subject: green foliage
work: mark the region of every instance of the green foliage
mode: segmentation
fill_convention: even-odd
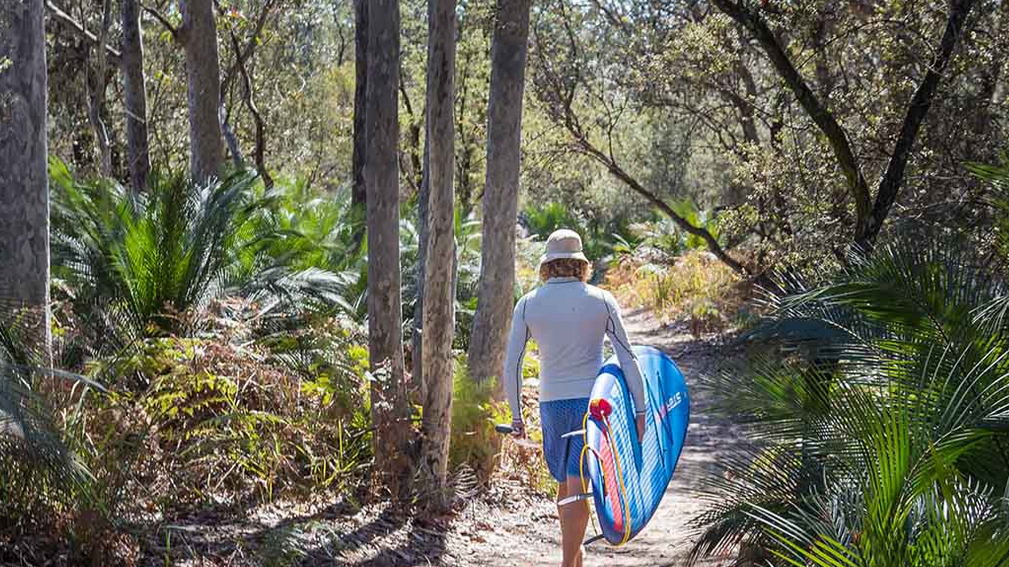
[[[681,200],[672,204],[674,211],[691,225],[705,229],[714,237],[716,241],[720,239],[720,233],[718,226],[717,219],[707,215],[696,206],[692,201],[686,200]],[[685,246],[690,249],[699,250],[707,249],[707,245],[703,239],[696,235],[692,234],[684,234]],[[680,232],[677,228],[676,232]]]
[[[477,304],[481,266],[481,257],[482,225],[473,213],[465,217],[461,208],[456,208],[454,226],[456,243],[457,267],[456,298],[456,325],[455,348],[465,351],[469,350],[469,341]]]
[[[502,437],[494,429],[494,424],[509,421],[507,408],[505,403],[495,400],[496,383],[493,379],[478,383],[470,378],[464,360],[456,361],[456,371],[454,376],[450,452],[450,465],[455,468],[465,464],[474,471],[481,482],[487,482],[495,470]]]
[[[150,194],[134,195],[120,185],[106,182],[84,185],[75,184],[64,164],[54,160],[50,169],[54,187],[54,255],[58,262],[57,275],[75,285],[82,302],[92,303],[115,297],[120,304],[100,308],[124,314],[139,335],[174,332],[181,327],[176,315],[206,302],[242,260],[242,240],[249,221],[259,205],[251,197],[252,176],[244,174],[203,189],[192,188],[180,174],[155,183]]]
[[[456,330],[454,349],[468,350],[470,334],[475,313],[479,282],[481,261],[481,253],[482,225],[473,213],[466,215],[461,207],[456,207],[454,213],[454,222],[453,226],[456,246]],[[417,279],[421,274],[418,255],[419,236],[414,222],[416,215],[416,204],[408,203],[404,211],[400,226],[400,244],[403,286],[402,297],[404,311],[405,329],[412,331],[417,301]]]
[[[990,189],[986,196],[988,202],[994,210],[996,217],[1003,221],[995,223],[991,231],[1003,257],[1009,257],[1009,227],[1004,220],[1009,218],[1009,150],[1000,155],[1000,162],[996,164],[985,164],[973,163],[967,164],[967,169],[976,177],[984,181]]]
[[[613,251],[615,245],[626,242],[626,238],[631,237],[630,226],[626,217],[618,215],[591,217],[585,220],[566,205],[554,200],[543,205],[530,205],[522,211],[522,220],[532,235],[544,240],[555,230],[565,228],[576,231],[582,238],[584,252],[591,262],[601,260]]]
[[[113,565],[137,546],[124,525],[173,507],[208,501],[238,503],[329,491],[335,494],[359,489],[369,470],[372,456],[370,410],[366,393],[367,352],[355,321],[363,294],[359,274],[366,266],[366,248],[353,242],[358,226],[345,197],[324,198],[300,182],[283,180],[267,193],[250,174],[242,173],[204,187],[192,187],[180,176],[156,178],[149,192],[137,196],[113,182],[76,183],[62,162],[51,163],[53,184],[54,361],[88,377],[61,371],[36,372],[40,358],[24,345],[33,344],[22,330],[26,312],[0,312],[0,472],[6,478],[0,489],[0,544],[9,533],[58,530],[85,562]]]
[[[542,238],[546,238],[549,234],[558,229],[565,228],[576,230],[581,227],[581,223],[566,206],[557,202],[549,202],[543,205],[527,207],[524,211],[525,221],[530,232]]]
[[[308,308],[322,310],[351,309],[356,282],[354,255],[344,255],[350,222],[331,207],[309,199],[300,185],[261,196],[255,177],[245,171],[201,188],[188,183],[182,175],[157,178],[148,193],[136,194],[117,184],[103,181],[82,184],[74,181],[65,165],[54,159],[50,169],[54,187],[53,226],[54,275],[66,281],[73,292],[69,298],[95,346],[106,344],[117,348],[139,338],[192,332],[204,325],[213,302],[228,296],[243,296],[260,304],[265,318],[280,316]]]
[[[76,497],[87,476],[87,471],[76,460],[59,432],[56,419],[45,395],[40,389],[44,374],[36,364],[41,360],[20,334],[21,325],[0,319],[0,475],[4,479],[0,486],[0,543],[5,535],[50,529],[67,513],[75,509]]]
[[[930,241],[904,240],[879,248],[870,258],[853,258],[849,271],[809,289],[791,285],[789,293],[770,299],[774,315],[747,336],[756,353],[708,385],[726,397],[722,410],[745,423],[747,436],[756,443],[725,455],[719,476],[707,479],[706,493],[712,509],[698,520],[705,532],[695,548],[695,558],[739,543],[792,565],[1002,565],[1009,543],[1003,497],[1009,474],[1009,436],[993,427],[1008,410],[1005,327],[990,324],[987,307],[1004,295],[1004,287],[960,240],[938,238]]]
[[[352,372],[361,368],[361,350],[342,339],[332,354],[340,360],[316,360],[306,375],[291,365],[290,353],[300,347],[271,344],[269,349],[254,345],[245,347],[203,339],[162,338],[145,340],[144,349],[128,362],[150,378],[150,387],[136,399],[136,408],[149,418],[158,434],[151,441],[159,445],[175,474],[184,478],[188,492],[172,495],[177,499],[205,498],[222,490],[239,494],[252,490],[263,500],[271,500],[279,490],[288,493],[321,489],[340,491],[356,488],[370,461],[370,416],[361,375]]]
[[[93,430],[102,436],[96,441],[81,436],[82,424],[95,417],[87,414],[86,407],[103,388],[85,376],[49,368],[42,363],[48,358],[38,346],[38,315],[5,305],[0,312],[0,477],[0,561],[6,560],[5,547],[12,538],[14,542],[43,533],[59,533],[75,543],[74,560],[101,563],[110,551],[124,542],[110,530],[124,512],[125,496],[122,485],[111,486],[102,472],[93,468],[92,450],[115,432]],[[116,460],[117,471],[130,467],[126,460]]]

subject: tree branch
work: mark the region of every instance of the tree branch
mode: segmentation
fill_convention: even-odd
[[[278,0],[268,0],[262,9],[255,23],[252,34],[247,41],[243,50],[233,43],[236,59],[225,75],[222,84],[222,92],[228,88],[235,74],[239,72],[239,68],[245,65],[252,56],[259,44],[258,40]],[[219,9],[219,13],[222,17],[225,15],[223,11]]]
[[[45,4],[52,17],[66,26],[77,35],[94,46],[98,46],[100,42],[99,38],[89,31],[80,23],[68,14],[55,5],[51,0],[47,0]],[[110,45],[105,45],[105,50],[109,60],[118,65],[122,57],[121,53]]]
[[[846,180],[856,208],[856,235],[864,232],[869,220],[871,201],[868,185],[861,170],[846,133],[833,115],[816,96],[794,66],[775,36],[761,16],[732,0],[711,0],[714,5],[754,35],[778,73],[795,96],[805,111],[827,138]]]
[[[599,10],[600,10],[609,22],[616,27],[620,28],[622,31],[634,33],[634,30],[629,28],[626,21],[622,17],[607,6],[606,6],[602,0],[592,0],[592,4]]]
[[[182,33],[182,29],[173,25],[167,17],[160,13],[157,9],[150,7],[143,3],[140,3],[140,8],[156,19],[170,33],[175,41],[180,42],[183,40]]]
[[[749,269],[728,254],[709,231],[702,227],[695,226],[679,214],[666,202],[644,186],[621,167],[614,156],[598,148],[590,141],[573,108],[573,104],[578,85],[583,81],[583,75],[576,64],[574,80],[567,80],[558,72],[554,72],[551,58],[544,58],[540,60],[545,77],[539,83],[546,91],[541,96],[546,97],[550,117],[555,123],[564,127],[573,139],[575,150],[601,164],[615,177],[666,215],[682,230],[703,240],[709,250],[722,262],[732,270],[745,277],[753,275]],[[576,37],[564,13],[563,22],[571,60],[578,60],[579,49]],[[540,36],[537,32],[533,37],[540,53],[546,51],[540,41]]]
[[[243,81],[243,100],[255,123],[255,142],[254,157],[257,168],[266,188],[273,188],[274,182],[265,165],[265,123],[253,99],[253,85],[251,77],[247,69],[244,59],[238,57],[239,68]],[[233,48],[237,54],[240,46],[233,29],[230,29],[230,36]]]
[[[748,269],[735,259],[728,255],[711,233],[702,227],[695,226],[686,219],[676,213],[673,208],[624,170],[616,161],[594,146],[586,137],[578,135],[575,141],[580,152],[592,158],[605,167],[611,174],[663,212],[667,216],[682,230],[704,240],[709,250],[721,261],[734,271],[745,277],[752,275]]]
[[[907,162],[921,125],[929,110],[943,73],[951,59],[966,20],[977,0],[954,0],[952,4],[938,53],[912,97],[887,168],[880,181],[875,202],[868,220],[862,231],[856,233],[856,243],[864,250],[870,250],[890,209],[895,201],[901,187]]]

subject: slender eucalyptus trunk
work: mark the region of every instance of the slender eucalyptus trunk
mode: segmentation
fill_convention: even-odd
[[[368,75],[368,24],[369,0],[354,0],[355,18],[355,95],[353,125],[352,183],[351,203],[353,210],[364,212],[366,205],[367,195],[364,171],[367,142],[366,119],[367,83]],[[354,240],[358,246],[364,241],[364,225],[360,230],[356,230]]]
[[[183,0],[183,25],[179,35],[184,47],[186,61],[190,140],[190,166],[192,178],[197,183],[202,184],[221,175],[224,161],[223,138],[219,112],[221,81],[217,32],[215,20],[213,0]]]
[[[146,189],[151,167],[147,118],[147,100],[144,69],[144,51],[138,0],[121,0],[122,48],[121,64],[123,76],[124,104],[126,113],[127,159],[131,186],[136,193]]]
[[[513,304],[515,272],[515,250],[521,144],[521,120],[527,56],[531,0],[498,0],[497,15],[492,46],[492,69],[488,109],[486,184],[483,200],[483,228],[481,273],[477,308],[474,321],[468,358],[470,376],[478,381],[501,376]]]
[[[6,0],[0,4],[0,323],[10,323],[17,320],[31,343],[32,348],[49,360],[49,202],[47,168],[47,75],[44,24],[44,6],[42,0]]]
[[[105,120],[106,98],[107,50],[108,38],[112,15],[112,9],[111,0],[103,0],[102,22],[96,49],[97,53],[97,62],[91,76],[90,80],[86,82],[88,93],[89,115],[99,152],[100,158],[100,173],[106,177],[111,177],[113,173],[111,141],[111,136],[109,127]]]
[[[417,222],[418,246],[417,261],[415,266],[416,294],[413,312],[412,347],[412,366],[411,370],[413,386],[423,388],[423,310],[425,289],[426,267],[426,262],[429,240],[429,198],[430,190],[428,172],[429,153],[430,145],[429,138],[430,132],[426,132],[427,137],[422,164],[422,174],[417,197]]]
[[[406,392],[402,338],[401,275],[399,256],[399,137],[398,94],[400,47],[400,13],[398,0],[370,0],[368,29],[369,47],[366,116],[367,144],[365,166],[367,201],[369,344],[371,370],[374,376],[371,386],[371,399],[375,436],[376,470],[395,498],[409,495],[412,463],[410,407]]]
[[[422,443],[419,468],[427,509],[432,512],[441,512],[447,509],[451,501],[447,483],[447,475],[454,368],[452,348],[455,318],[453,290],[455,259],[454,220],[454,145],[455,131],[454,108],[455,72],[456,0],[430,0],[427,75],[427,149],[428,159],[426,171],[428,195],[427,247],[424,272],[423,331],[423,393]]]

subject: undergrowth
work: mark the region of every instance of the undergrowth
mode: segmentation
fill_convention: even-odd
[[[641,307],[649,309],[662,323],[686,322],[695,336],[723,330],[735,324],[735,316],[746,297],[746,286],[735,273],[707,252],[689,251],[670,263],[651,262],[631,256],[622,257],[607,273],[606,279],[609,287],[625,307]]]

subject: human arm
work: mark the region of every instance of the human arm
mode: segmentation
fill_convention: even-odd
[[[605,292],[604,297],[608,314],[606,332],[616,353],[630,393],[634,402],[640,438],[643,428],[645,408],[643,376],[636,356],[631,348],[630,342],[622,321],[620,308],[611,294]]]
[[[522,369],[526,346],[531,333],[525,320],[526,298],[522,298],[515,306],[506,354],[505,366],[502,373],[504,390],[512,413],[512,427],[517,429],[524,430],[521,408]]]

